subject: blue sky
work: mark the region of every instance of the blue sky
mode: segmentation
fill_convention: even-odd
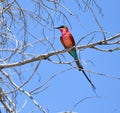
[[[86,97],[94,97],[95,95],[91,89],[88,82],[87,81],[82,74],[82,73],[74,69],[61,74],[49,83],[49,87],[41,96],[42,98],[46,98],[47,103],[50,109],[50,113],[54,113],[62,111],[70,111],[74,104],[75,104],[82,99]],[[94,98],[86,100],[85,101],[80,103],[73,111],[75,112],[82,113],[113,113],[119,113],[120,111],[120,101],[119,97],[120,93],[120,81],[118,80],[100,76],[101,75],[96,75],[91,73],[91,78],[97,89],[96,88],[97,95],[101,97],[99,98]],[[106,75],[120,77],[120,70],[119,72],[120,61],[117,59],[120,57],[119,50],[118,52],[108,53],[101,52],[90,49],[85,49],[87,50],[81,51],[80,56],[84,67],[93,71],[106,74]],[[98,1],[98,2],[102,9],[104,16],[102,17],[103,16],[97,14],[97,16],[104,30],[109,33],[105,36],[107,37],[112,36],[118,33],[119,33],[119,28],[118,28],[120,16],[117,12],[120,10],[119,7],[119,1],[116,2],[112,1]],[[72,25],[72,29],[70,29],[75,38],[76,41],[87,33],[93,31],[97,29],[98,31],[98,27],[95,23],[89,11],[88,11],[84,14],[80,12],[75,12],[75,13],[79,14],[81,24],[79,24],[71,17],[69,17],[70,21]],[[70,67],[66,65],[65,65],[55,65],[58,69],[56,70],[66,69]],[[72,3],[66,5],[74,12],[75,7]],[[71,56],[68,55],[70,54],[65,53],[66,58],[67,56],[67,61],[68,61],[72,60]],[[58,43],[59,48],[63,48],[58,41],[59,41],[59,39],[55,39]],[[99,38],[96,40],[98,40],[102,39],[101,35],[98,34],[96,38]],[[56,36],[57,36],[61,35],[59,31],[56,31]],[[94,65],[93,65],[88,61],[92,61]],[[59,22],[58,25],[62,24],[62,22]],[[43,65],[47,63],[45,61]],[[46,105],[46,102],[43,104]],[[84,43],[80,43],[81,45]],[[49,94],[49,98],[47,97]]]
[[[42,61],[40,67],[39,66],[39,71],[41,79],[40,84],[44,83],[47,79],[57,73],[59,74],[47,84],[48,88],[43,92],[35,97],[41,105],[48,109],[50,113],[56,113],[64,111],[70,111],[75,104],[81,100],[87,97],[94,97],[96,96],[85,78],[82,73],[75,69],[67,70],[67,69],[71,68],[71,66],[64,64],[55,64],[51,63],[46,60]],[[110,78],[91,73],[86,74],[90,75],[91,79],[96,87],[96,92],[99,97],[100,98],[95,98],[87,99],[76,106],[73,110],[73,112],[84,113],[119,113],[120,111],[120,97],[119,99],[120,91],[120,81],[115,79]],[[95,72],[102,73],[103,73],[109,76],[113,76],[120,77],[120,73],[119,69],[120,65],[120,59],[119,61],[120,56],[119,51],[114,52],[110,53],[101,52],[91,49],[86,49],[80,52],[80,56],[82,63],[86,70],[91,70]],[[63,4],[74,13],[79,16],[80,23],[72,16],[69,15],[66,11],[62,9],[66,14],[71,24],[72,28],[71,29],[67,22],[65,22],[69,27],[76,41],[86,34],[95,30],[99,30],[98,26],[97,25],[94,20],[89,10],[84,13],[80,10],[77,9],[75,4],[70,1],[68,5],[67,1]],[[120,16],[118,12],[120,9],[119,5],[120,3],[119,1],[103,1],[99,0],[98,3],[102,9],[104,15],[102,18],[102,15],[97,13],[99,12],[96,9],[95,12],[97,17],[104,30],[107,32],[106,37],[108,38],[120,32],[119,29],[119,24]],[[54,46],[56,50],[64,49],[59,40],[61,34],[57,29],[55,32],[55,36],[59,38],[56,38],[55,39]],[[67,53],[64,53],[64,58],[61,54],[60,57],[64,63],[65,62],[73,61],[72,57]],[[63,24],[64,24],[61,18],[59,21],[55,20],[55,26],[59,26]],[[53,37],[53,33],[49,31],[47,31],[46,35],[49,39],[51,42],[51,37]],[[102,35],[99,33],[97,34],[96,35],[95,40],[99,41],[99,40],[103,39]],[[87,38],[78,45],[83,45],[87,43],[90,37]],[[45,51],[41,49],[41,51],[37,49],[36,52],[38,55],[39,51],[43,53],[47,51]],[[58,61],[58,59],[54,56],[50,58],[56,61]],[[35,33],[38,34],[40,33],[39,30]],[[38,113],[41,111],[36,110],[36,113]],[[54,50],[49,49],[49,53],[50,52]],[[27,88],[31,87],[28,84]],[[62,73],[61,74],[62,71],[66,71]]]
[[[115,79],[108,77],[102,76],[98,74],[92,73],[87,73],[96,87],[96,92],[99,97],[98,99],[83,74],[76,69],[71,69],[71,66],[66,64],[56,64],[52,63],[47,60],[42,60],[39,68],[35,75],[28,85],[23,88],[29,91],[36,87],[41,85],[47,80],[54,75],[57,75],[53,79],[46,84],[43,88],[48,87],[46,90],[37,95],[33,96],[39,103],[51,113],[57,113],[65,111],[70,111],[76,103],[85,98],[91,97],[92,98],[86,99],[78,104],[72,111],[79,113],[120,113],[120,97],[119,99],[120,91],[120,80]],[[120,68],[119,70],[120,64],[120,55],[119,51],[108,53],[97,51],[89,48],[87,49],[81,50],[79,55],[82,63],[85,69],[85,70],[89,70],[98,73],[102,73],[108,76],[114,76],[120,78]],[[72,27],[71,28],[67,22],[63,22],[62,18],[58,20],[54,20],[55,26],[59,26],[65,24],[68,26],[74,37],[76,42],[82,37],[88,33],[99,29],[93,18],[92,14],[88,10],[82,13],[82,10],[78,10],[77,6],[74,1],[65,1],[63,5],[65,5],[71,12],[79,17],[79,22],[72,16],[68,14],[65,10],[59,7],[67,16]],[[120,32],[119,24],[120,18],[120,14],[118,13],[120,9],[119,5],[120,1],[119,0],[115,1],[105,1],[97,0],[97,2],[102,9],[104,16],[103,16],[94,8],[95,13],[97,17],[105,32],[107,32],[106,37],[108,38]],[[54,39],[54,46],[55,50],[59,50],[64,49],[59,40],[61,33],[57,30],[55,30],[55,35],[52,27],[50,30],[45,30],[46,36],[51,43]],[[31,46],[26,52],[31,53],[38,55],[53,51],[53,50],[47,41],[42,43],[44,44],[38,43],[35,47]],[[25,107],[21,111],[21,113],[30,113],[31,109],[34,107],[31,101],[25,95],[24,98],[20,94],[21,102],[18,108],[25,102],[25,99],[28,99]],[[28,17],[28,21],[30,21],[28,29],[32,33],[38,38],[43,39],[42,33],[41,29],[33,28],[33,24]],[[67,53],[63,54],[59,56],[63,62],[72,62],[73,58]],[[100,33],[96,33],[94,41],[98,41],[104,39]],[[78,46],[87,44],[93,34],[84,40],[79,43]],[[19,2],[24,8],[26,7],[32,9],[31,7],[35,5],[26,5],[29,3],[25,3]],[[30,43],[36,40],[28,36],[28,42]],[[55,56],[49,57],[54,61],[58,61],[58,58]],[[28,74],[32,71],[27,72],[22,75],[25,79],[27,78],[26,74]],[[35,113],[42,113],[36,107]],[[109,46],[105,46],[102,48],[109,48]],[[31,65],[25,65],[25,69],[26,68]],[[36,27],[40,28],[39,25]],[[76,65],[73,63],[74,67]],[[52,15],[55,16],[55,14]]]
[[[80,72],[75,69],[72,70],[68,71],[67,71],[54,78],[49,84],[49,88],[39,96],[40,100],[42,97],[43,106],[46,106],[50,111],[50,113],[55,113],[65,111],[70,111],[75,104],[79,101],[86,97],[95,97],[95,95],[92,90],[89,84],[81,72]],[[96,91],[98,96],[100,96],[100,98],[94,98],[86,100],[73,109],[74,112],[83,113],[115,113],[119,113],[120,111],[120,101],[119,97],[120,93],[120,81],[115,79],[104,77],[90,73],[91,78],[96,87]],[[108,53],[101,52],[90,49],[86,49],[82,51],[81,50],[80,56],[83,64],[85,68],[99,73],[103,73],[109,76],[113,76],[120,77],[120,70],[119,72],[120,62],[118,58],[120,58],[119,50],[118,52]],[[102,18],[101,14],[96,14],[104,30],[109,33],[105,36],[107,37],[112,36],[118,33],[119,33],[119,23],[120,17],[119,13],[116,13],[120,10],[119,7],[119,1],[115,2],[116,1],[98,1],[99,4],[102,9],[104,15]],[[75,38],[76,42],[79,38],[83,36],[89,32],[96,30],[98,30],[98,27],[95,22],[89,11],[87,11],[84,13],[80,12],[82,11],[77,11],[75,5],[72,4],[74,3],[68,3],[70,4],[65,3],[65,5],[80,17],[80,24],[71,16],[69,16],[70,22],[72,27],[70,30]],[[65,70],[69,68],[71,66],[65,65],[54,65],[50,63],[50,64],[45,61],[42,64],[43,72],[46,71],[46,66],[50,67],[49,69],[54,70],[51,72],[47,72],[43,75],[45,76],[51,76],[55,71],[60,72],[61,70]],[[54,48],[59,48],[56,50],[63,49],[62,45],[59,43],[59,39],[54,40],[57,43]],[[63,61],[69,61],[73,60],[69,54],[65,53],[65,60],[63,57]],[[102,35],[98,34],[96,37],[98,41],[102,39]],[[59,37],[61,35],[60,32],[56,30],[55,36]],[[63,24],[60,20],[56,26]],[[87,38],[87,40],[80,43],[82,45],[88,40]],[[89,62],[91,61],[92,63]],[[91,64],[93,63],[94,65]]]

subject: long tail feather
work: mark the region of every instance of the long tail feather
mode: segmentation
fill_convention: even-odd
[[[82,70],[83,73],[93,88],[93,89],[97,89],[96,88],[90,79],[89,79],[84,70]]]
[[[76,63],[79,69],[80,72],[81,70],[88,81],[91,85],[93,89],[97,89],[96,88],[92,82],[88,77],[84,70],[83,71],[83,67],[79,61],[80,60],[76,60]]]

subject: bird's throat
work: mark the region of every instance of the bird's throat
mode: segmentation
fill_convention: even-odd
[[[60,32],[61,30],[62,36],[64,36],[69,32],[65,29],[61,29]]]

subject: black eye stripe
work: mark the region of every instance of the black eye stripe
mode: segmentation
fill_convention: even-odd
[[[58,28],[66,28],[66,26],[63,26],[63,25]]]
[[[67,28],[67,27],[63,25],[59,27],[54,27],[55,29],[66,28]]]

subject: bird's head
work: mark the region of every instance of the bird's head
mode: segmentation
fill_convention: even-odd
[[[68,27],[63,25],[59,27],[55,27],[55,29],[59,29],[61,32],[63,34],[68,31]]]

